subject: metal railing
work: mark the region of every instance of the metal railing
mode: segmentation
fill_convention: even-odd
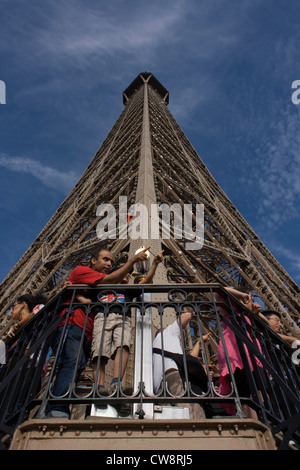
[[[15,428],[29,418],[46,418],[49,405],[81,405],[85,407],[85,419],[115,416],[133,419],[155,419],[164,415],[170,417],[186,416],[186,404],[199,403],[205,411],[206,419],[229,417],[228,406],[232,409],[237,420],[245,417],[245,404],[255,412],[258,419],[272,430],[273,435],[281,437],[281,448],[286,448],[290,440],[300,445],[300,392],[299,365],[292,361],[293,350],[262,321],[251,313],[219,285],[200,285],[192,284],[167,286],[135,285],[85,287],[85,294],[92,299],[95,294],[104,293],[112,295],[112,301],[106,302],[92,301],[88,303],[79,303],[77,296],[84,287],[74,285],[67,288],[52,300],[26,324],[15,336],[6,342],[6,361],[0,368],[0,433],[13,435]],[[82,388],[78,382],[78,373],[88,319],[101,309],[105,321],[117,305],[124,320],[131,313],[134,342],[132,349],[134,367],[132,383],[133,390],[129,396],[120,385],[110,396],[103,396],[92,373]],[[152,348],[153,330],[163,328],[170,323],[170,317],[178,320],[183,351],[183,393],[174,396],[168,389],[168,384],[164,376],[159,392],[153,392]],[[70,382],[66,392],[59,396],[53,393],[57,370],[74,310],[79,308],[83,310],[85,319]],[[227,366],[230,389],[224,394],[219,387],[217,373],[214,377],[208,373],[206,386],[199,392],[193,388],[188,368],[188,356],[196,340],[200,340],[201,352],[199,360],[207,372],[214,363],[218,367],[217,347],[222,345]],[[239,389],[231,358],[231,352],[227,346],[224,328],[234,333],[250,394],[244,395]],[[118,291],[136,296],[133,301],[121,303],[115,302]],[[182,313],[191,312],[190,328],[183,329],[180,321]],[[99,372],[103,344],[103,337],[100,342],[99,357],[95,372]],[[162,347],[161,355],[163,369],[168,352]],[[211,332],[211,343],[205,343],[204,334]],[[223,302],[216,302],[216,293],[223,295]],[[54,343],[59,328],[61,332],[58,342]]]

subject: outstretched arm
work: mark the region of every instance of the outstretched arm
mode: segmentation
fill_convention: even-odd
[[[91,299],[84,296],[80,294],[78,295],[76,295],[75,300],[80,303],[91,303],[92,301]]]
[[[197,340],[193,348],[193,349],[190,353],[191,356],[198,358],[201,346],[201,339]],[[204,334],[203,339],[204,343],[208,342],[210,339],[210,337],[211,333],[209,333],[205,335]]]
[[[158,266],[163,260],[163,254],[164,250],[161,251],[161,252],[154,257],[151,267],[149,271],[145,277],[138,283],[141,284],[149,284],[153,282],[153,278],[155,274],[156,270]]]
[[[180,317],[179,316],[177,320],[180,326],[181,324],[183,329],[185,329],[192,317],[192,313],[190,312],[185,312],[181,314]]]
[[[247,309],[251,311],[253,314],[258,316],[263,322],[268,324],[268,322],[265,317],[261,313],[261,309],[260,305],[252,300],[252,296],[249,294],[241,292],[236,289],[229,287],[225,287],[225,291],[226,290],[238,300],[245,305]],[[223,300],[223,298],[220,294],[216,294],[216,300],[219,301]]]
[[[233,288],[229,287],[225,287],[225,291],[226,290],[235,297],[242,303],[246,305],[250,303],[251,301],[251,295],[246,293],[241,292]]]
[[[148,256],[146,252],[151,248],[149,247],[144,249],[135,255],[130,259],[122,266],[120,268],[95,282],[94,286],[95,285],[102,284],[118,284],[123,280],[125,276],[132,268],[135,263],[139,261],[144,261],[148,259]]]
[[[295,341],[299,341],[299,339],[295,337],[290,336],[279,333],[277,333],[279,337],[280,337],[290,345],[294,343]]]

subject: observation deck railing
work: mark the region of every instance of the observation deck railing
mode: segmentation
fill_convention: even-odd
[[[299,365],[295,359],[295,352],[260,319],[252,314],[225,290],[218,285],[203,285],[192,284],[167,286],[135,285],[84,287],[87,296],[102,292],[115,294],[119,292],[137,294],[134,300],[128,303],[104,302],[79,303],[76,297],[82,291],[83,286],[69,286],[54,298],[10,339],[5,344],[6,351],[4,364],[0,365],[0,435],[13,434],[17,427],[29,418],[46,418],[46,411],[49,404],[85,405],[87,419],[92,415],[98,419],[107,415],[107,409],[117,413],[124,403],[130,408],[129,413],[114,415],[126,419],[154,419],[164,410],[184,409],[187,403],[198,402],[204,407],[207,420],[216,417],[227,419],[223,408],[229,405],[234,408],[234,415],[237,420],[244,418],[243,405],[247,405],[256,411],[258,419],[272,430],[273,436],[282,436],[279,448],[286,449],[290,439],[300,446],[300,397]],[[133,393],[127,396],[119,386],[111,396],[102,396],[95,381],[92,377],[82,390],[76,382],[76,372],[83,345],[83,340],[88,317],[94,314],[100,304],[106,318],[116,305],[121,306],[123,318],[131,310],[134,338],[132,349],[134,368],[132,383]],[[188,333],[179,322],[183,347],[185,394],[178,396],[170,395],[164,378],[159,392],[153,393],[152,359],[153,321],[155,317],[156,328],[165,328],[167,316],[170,324],[170,311],[175,321],[185,311],[193,312]],[[58,362],[64,343],[63,338],[67,331],[67,324],[74,310],[79,307],[85,311],[85,322],[72,381],[65,396],[54,396],[53,389]],[[216,381],[207,374],[207,389],[200,394],[196,394],[191,387],[186,358],[196,338],[200,339],[202,347],[200,360],[207,371],[212,363],[218,365],[216,352],[219,341],[223,345],[230,377],[231,391],[225,395],[220,394]],[[223,333],[225,324],[234,334],[243,363],[247,383],[251,392],[251,397],[241,395],[236,383]],[[60,342],[54,347],[53,340],[58,327],[63,328]],[[203,335],[211,333],[212,347],[204,343]],[[215,300],[217,292],[225,299],[220,303]],[[162,367],[165,353],[162,349]],[[154,296],[164,300],[153,300]],[[60,326],[63,319],[65,326]]]

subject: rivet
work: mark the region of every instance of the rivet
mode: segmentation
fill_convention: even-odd
[[[127,435],[130,435],[128,436],[132,435],[132,431],[131,430],[127,430]]]
[[[178,433],[178,435],[183,435],[184,434],[183,430],[179,430]]]
[[[209,435],[209,430],[207,429],[205,429],[204,432],[205,435]]]
[[[75,435],[78,436],[82,433],[80,432],[82,431],[78,430],[76,432],[75,430]]]
[[[152,433],[153,435],[157,435],[158,433],[158,431],[157,430],[153,430]]]
[[[106,435],[106,431],[104,430],[102,430],[101,433],[102,436],[105,436]]]

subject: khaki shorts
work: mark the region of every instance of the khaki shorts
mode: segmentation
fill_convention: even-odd
[[[126,346],[130,349],[131,341],[131,317],[121,315],[121,314],[110,313],[105,317],[103,313],[97,313],[94,320],[94,325],[92,347],[92,358],[98,357],[100,355],[109,358],[113,357],[117,348]],[[122,331],[124,328],[123,339],[122,336]]]

